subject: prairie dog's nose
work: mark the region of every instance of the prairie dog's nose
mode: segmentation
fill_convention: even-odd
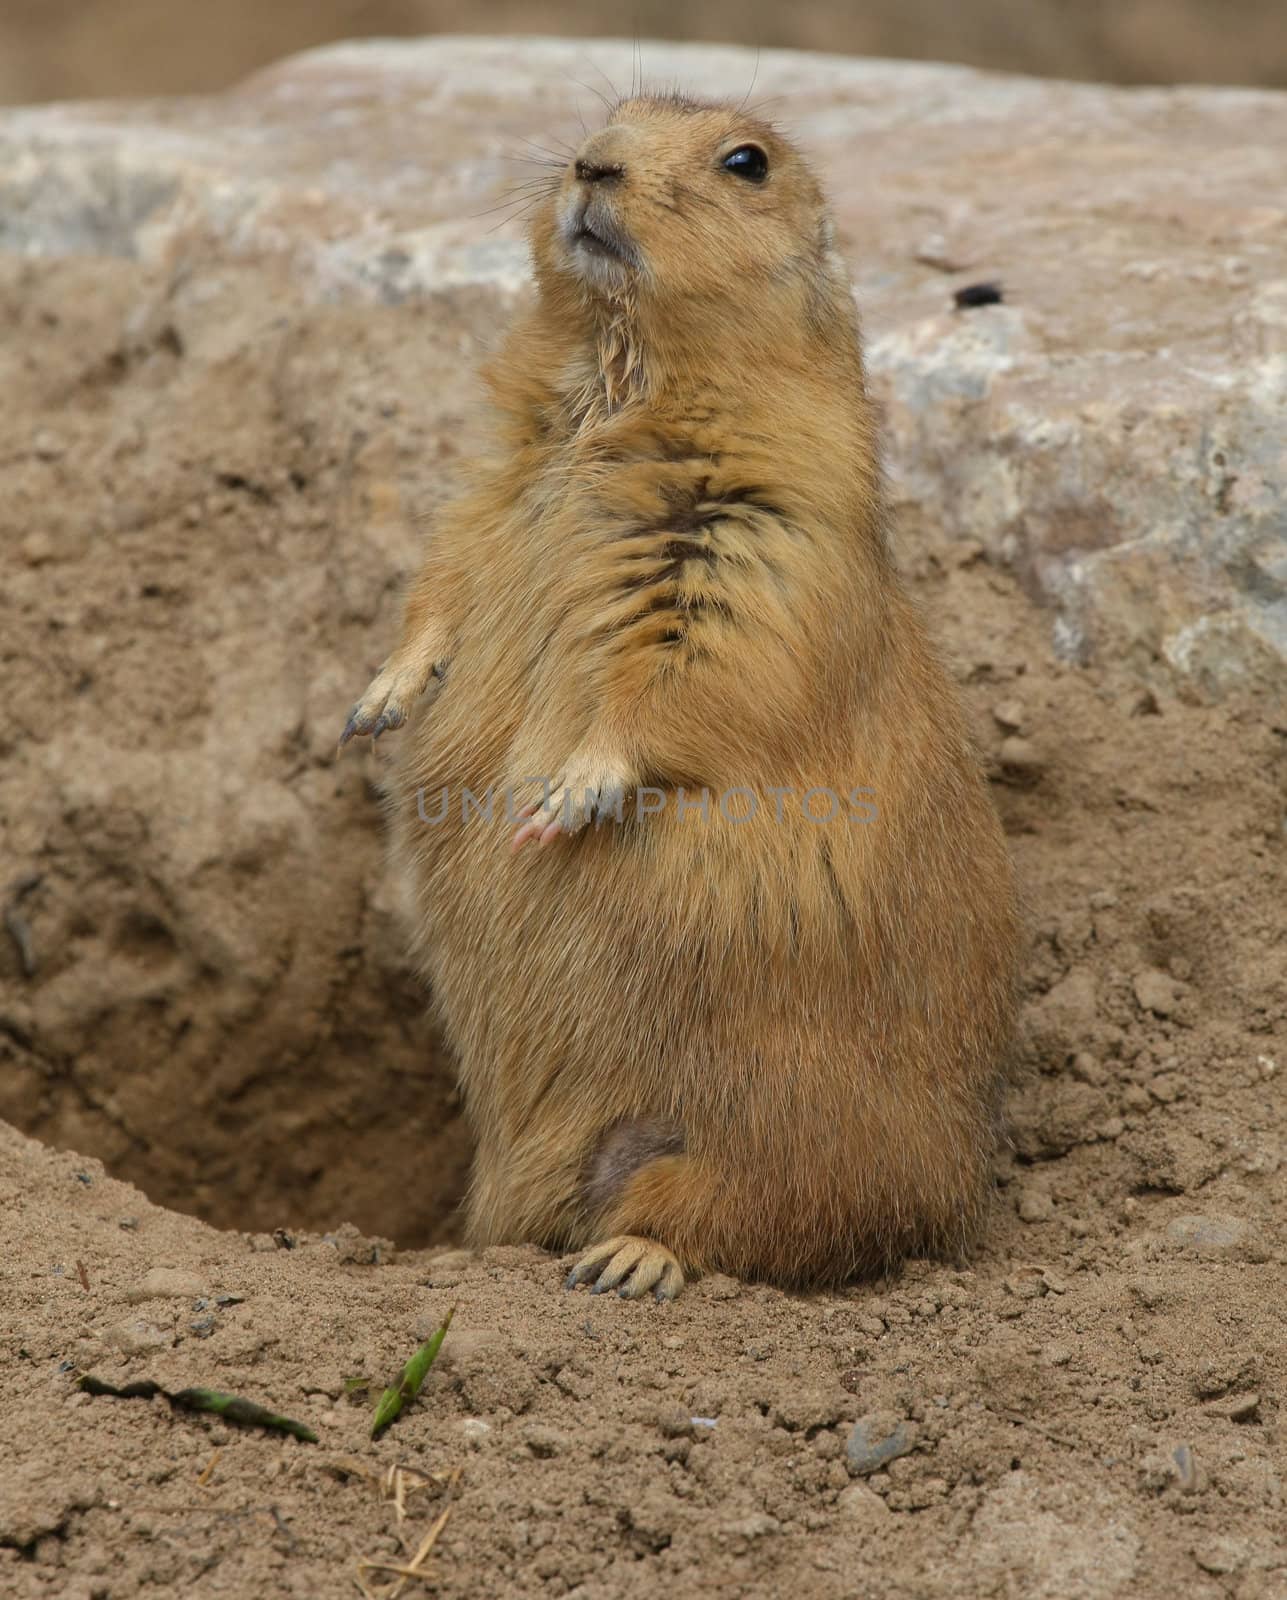
[[[573,165],[576,180],[593,185],[619,183],[626,176],[626,161],[631,141],[629,131],[621,126],[609,126],[593,133],[578,149]]]
[[[610,162],[602,160],[583,157],[576,159],[574,168],[577,179],[590,183],[613,182],[620,180],[624,176],[625,170],[624,165],[619,162]]]

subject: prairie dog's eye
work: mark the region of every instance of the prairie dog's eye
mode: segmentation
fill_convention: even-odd
[[[723,159],[722,166],[726,170],[745,180],[756,183],[763,182],[768,172],[768,159],[766,154],[759,146],[748,144],[736,148]]]

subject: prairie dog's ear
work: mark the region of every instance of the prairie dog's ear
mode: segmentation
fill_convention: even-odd
[[[833,276],[838,274],[843,276],[846,270],[844,261],[838,250],[835,224],[829,213],[824,213],[820,221],[818,233],[818,249],[820,260],[827,271]]]
[[[833,293],[849,298],[851,294],[851,278],[848,264],[839,249],[834,221],[829,213],[824,213],[818,226],[818,262],[821,280],[832,287]]]

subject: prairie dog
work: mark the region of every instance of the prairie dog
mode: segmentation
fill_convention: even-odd
[[[1012,1022],[1017,923],[1011,867],[956,697],[893,567],[852,294],[817,182],[797,149],[772,126],[731,106],[647,95],[623,102],[549,183],[530,228],[538,294],[486,371],[495,424],[492,453],[433,531],[395,650],[356,707],[341,740],[407,724],[387,791],[394,859],[414,891],[416,948],[458,1065],[478,1148],[468,1211],[472,1242],[526,1241],[582,1253],[568,1283],[668,1298],[703,1268],[795,1286],[835,1284],[913,1253],[958,1253],[984,1213],[1000,1055]],[[465,795],[495,797],[491,819]]]

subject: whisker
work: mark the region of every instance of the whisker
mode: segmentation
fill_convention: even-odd
[[[739,114],[744,111],[756,84],[761,56],[761,47],[757,43],[752,79],[747,91],[737,109]]]
[[[510,190],[497,204],[471,214],[472,221],[504,211],[512,215],[520,215],[550,197],[555,191],[555,187],[533,181]],[[502,222],[509,219],[505,217]]]
[[[486,231],[488,235],[492,234],[509,223],[515,221],[524,216],[538,204],[540,197],[536,197],[517,208],[512,210],[506,215],[501,217],[498,222]],[[483,213],[479,215],[487,215],[491,213]]]
[[[597,95],[610,115],[614,113],[621,103],[622,98],[614,83],[597,63],[587,58],[589,65],[607,84],[611,94],[611,99],[607,98],[599,91],[586,84],[581,85]]]
[[[507,161],[518,163],[553,171],[557,170],[561,171],[566,165],[565,161],[517,154],[513,154],[501,158]]]
[[[531,150],[561,165],[574,153],[570,147],[563,146],[561,150],[551,149],[532,140],[524,138],[522,142]]]
[[[757,116],[764,108],[782,104],[785,98],[782,94],[768,97],[757,102],[753,105],[745,108],[747,116]]]

